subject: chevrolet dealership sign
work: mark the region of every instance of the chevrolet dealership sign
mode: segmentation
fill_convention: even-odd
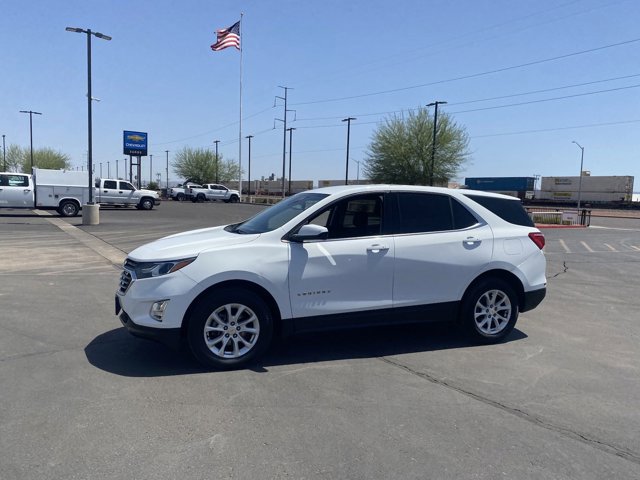
[[[147,156],[147,133],[145,132],[123,131],[123,152],[125,155],[142,156]]]

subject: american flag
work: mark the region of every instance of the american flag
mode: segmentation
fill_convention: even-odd
[[[225,29],[221,29],[216,31],[217,35],[217,40],[215,44],[211,45],[211,49],[214,51],[218,51],[230,47],[234,46],[236,49],[240,49],[240,20],[230,27]]]

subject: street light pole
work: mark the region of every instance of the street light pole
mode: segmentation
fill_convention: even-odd
[[[352,160],[357,163],[357,177],[356,184],[359,184],[359,174],[360,164],[361,162],[357,160],[353,159]]]
[[[288,190],[288,194],[291,195],[291,186],[292,180],[291,176],[292,166],[292,131],[297,129],[293,127],[291,127],[287,129],[289,132],[289,161]]]
[[[247,135],[249,136],[244,137],[248,139],[248,192],[247,190],[248,200],[250,204],[251,202],[251,140],[253,137],[253,135]],[[242,188],[240,185],[240,192],[242,192]]]
[[[3,170],[6,171],[7,171],[6,158],[5,139],[5,134],[2,135],[3,143],[3,166],[4,166]]]
[[[113,38],[98,32],[94,32],[90,29],[84,29],[73,27],[66,27],[66,31],[78,33],[83,33],[87,35],[87,88],[88,122],[88,166],[89,180],[88,184],[89,188],[89,199],[87,205],[94,205],[93,198],[93,185],[92,172],[93,168],[92,149],[92,110],[91,71],[91,39],[92,35],[105,40],[109,41]],[[86,223],[93,224],[97,224],[97,210],[94,212],[91,208],[86,210],[93,213],[87,213],[86,219]],[[83,213],[83,223],[85,219],[85,213]]]
[[[33,168],[33,144],[32,123],[32,116],[33,114],[42,115],[42,113],[29,110],[30,111],[20,111],[20,113],[22,113],[29,114],[30,122],[30,164],[32,170]]]
[[[578,197],[577,206],[578,210],[580,209],[581,205],[581,196],[583,168],[584,151],[584,147],[582,147],[579,143],[574,140],[574,141],[571,142],[575,144],[581,149],[581,154],[580,173],[579,180]]]
[[[150,178],[149,183],[151,183],[153,181],[152,176],[153,167],[152,166],[153,158],[153,154],[150,154]]]
[[[436,101],[431,103],[427,104],[427,107],[435,106],[434,117],[433,133],[432,148],[431,157],[430,186],[434,186],[435,155],[436,151],[437,133],[437,123],[438,109],[438,105],[443,104],[447,104],[447,101]]]
[[[216,140],[214,141],[215,147],[215,153],[216,169],[216,173],[215,182],[219,184],[219,166],[218,149],[218,145],[220,142],[220,140]]]
[[[166,192],[167,199],[169,196],[169,161],[168,156],[169,150],[165,150],[166,156],[166,187],[167,193]]]
[[[352,120],[356,120],[356,118],[354,117],[349,117],[341,121],[345,122],[346,121],[348,126],[347,131],[347,135],[346,156],[346,166],[345,181],[345,185],[348,185],[348,180],[349,154],[350,132],[350,125]]]

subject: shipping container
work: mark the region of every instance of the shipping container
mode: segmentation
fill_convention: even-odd
[[[581,189],[583,193],[587,192],[600,193],[614,193],[629,197],[633,192],[634,176],[582,176]],[[580,176],[569,176],[567,177],[542,177],[541,186],[541,190],[545,192],[577,192],[580,187]]]
[[[470,189],[485,191],[498,192],[510,191],[511,192],[521,192],[534,191],[535,177],[469,177],[465,179],[465,185]]]
[[[632,198],[632,195],[618,192],[594,192],[582,190],[580,197],[582,204],[593,203],[629,202]],[[578,191],[545,191],[543,190],[537,193],[537,199],[548,201],[577,203],[578,198]]]

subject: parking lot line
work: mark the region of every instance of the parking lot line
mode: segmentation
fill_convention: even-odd
[[[605,243],[603,244],[613,252],[618,252],[618,250],[617,250],[612,246],[609,244]]]
[[[594,251],[586,242],[582,241],[580,241],[580,242],[586,250],[593,253]]]
[[[563,239],[559,239],[559,242],[560,244],[564,249],[566,253],[572,253],[571,251]]]

